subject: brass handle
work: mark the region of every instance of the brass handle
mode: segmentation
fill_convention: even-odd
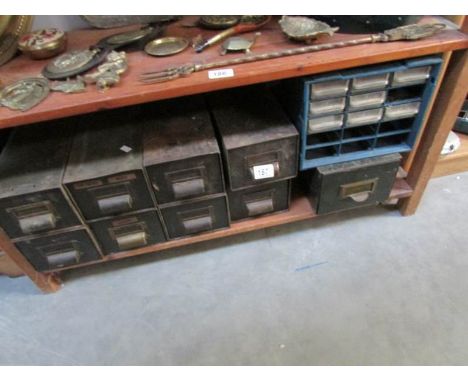
[[[53,268],[57,268],[75,264],[79,262],[80,258],[80,252],[74,248],[70,248],[70,249],[59,253],[55,253],[46,255],[47,263],[48,261],[49,266]]]
[[[367,201],[374,192],[377,186],[378,178],[374,178],[372,179],[368,179],[343,185],[340,186],[340,195],[341,199],[349,198],[356,202],[360,203]]]
[[[251,201],[246,203],[246,207],[248,212],[248,216],[254,216],[271,212],[273,212],[274,208],[273,204],[273,200],[270,196],[270,198],[263,199]]]
[[[147,245],[147,235],[145,231],[141,231],[137,232],[129,233],[116,236],[117,243],[120,250],[125,250],[140,247]]]
[[[172,187],[175,198],[178,199],[196,195],[203,194],[205,191],[205,181],[201,178],[196,178],[192,179],[173,182]]]
[[[98,198],[97,202],[99,208],[102,213],[106,214],[110,214],[128,211],[132,208],[132,197],[128,194],[123,194],[107,197]]]
[[[55,215],[51,212],[46,212],[48,213],[44,213],[36,215],[23,217],[18,219],[19,225],[23,233],[28,234],[34,233],[39,231],[48,230],[54,229],[56,225],[56,219]]]
[[[212,228],[213,221],[211,216],[209,215],[204,215],[206,216],[202,216],[193,218],[188,218],[183,220],[182,223],[185,230],[185,233],[190,234],[211,230]]]

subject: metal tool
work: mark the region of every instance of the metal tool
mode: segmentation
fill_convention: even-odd
[[[353,40],[328,43],[283,50],[279,51],[247,56],[215,62],[203,64],[188,63],[180,66],[168,68],[161,71],[143,73],[140,77],[140,81],[146,84],[169,81],[181,77],[189,76],[192,73],[219,67],[236,65],[245,63],[309,53],[319,51],[371,43],[382,42],[388,42],[402,40],[416,40],[431,36],[445,28],[445,24],[437,23],[432,24],[417,24],[409,25],[388,30],[381,33]]]

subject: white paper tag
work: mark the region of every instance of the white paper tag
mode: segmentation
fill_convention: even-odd
[[[254,179],[261,179],[272,178],[275,176],[274,171],[274,165],[272,164],[266,164],[268,165],[264,165],[254,166],[253,169],[254,175]]]
[[[120,147],[120,150],[126,153],[130,153],[128,152],[132,151],[132,148],[128,146],[124,145]]]
[[[220,78],[233,77],[234,75],[234,70],[231,68],[226,68],[228,69],[224,69],[212,70],[208,71],[208,75],[209,79],[216,79]]]

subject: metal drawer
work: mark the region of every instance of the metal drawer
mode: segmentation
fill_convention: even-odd
[[[75,211],[61,185],[62,178],[69,151],[71,140],[70,131],[63,130],[66,126],[62,126],[63,121],[48,124],[29,127],[22,127],[13,131],[0,156],[0,223],[2,227],[11,238],[15,238],[48,231],[79,225],[80,221]]]
[[[298,132],[283,112],[280,106],[269,93],[244,89],[225,92],[210,97],[214,119],[219,132],[223,147],[223,152],[231,190],[237,190],[257,185],[295,177],[297,173],[298,157]]]
[[[162,225],[158,214],[156,210],[148,210],[112,218],[101,219],[88,223],[105,255],[146,246],[166,241]]]
[[[16,240],[15,244],[25,257],[29,260],[36,270],[41,271],[47,271],[102,259],[97,248],[87,231],[82,227],[76,227],[70,230],[57,232],[52,232],[45,235],[37,235],[26,238]]]
[[[229,217],[227,207],[226,196],[223,194],[204,197],[188,201],[172,203],[160,206],[160,210],[166,230],[170,239],[182,237],[229,227]]]
[[[63,182],[79,208],[86,220],[90,220],[155,207],[150,192],[143,169],[142,144],[142,129],[145,123],[144,115],[137,109],[127,109],[126,111],[118,110],[107,112],[95,113],[80,120],[80,127],[75,135]]]
[[[308,174],[308,183],[311,195],[311,199],[315,207],[318,214],[326,213],[353,208],[361,206],[370,205],[385,201],[388,197],[393,186],[401,158],[400,154],[391,154],[382,156],[317,167]]]
[[[230,216],[233,221],[254,217],[270,213],[287,210],[289,208],[290,192],[290,180],[287,180],[265,185],[258,186],[238,191],[228,191],[228,198],[230,209]]]
[[[161,204],[224,192],[224,184],[220,152],[209,114],[202,99],[198,97],[191,97],[169,102],[159,102],[151,105],[151,110],[148,110],[148,124],[144,131],[144,163],[147,173],[158,203]]]

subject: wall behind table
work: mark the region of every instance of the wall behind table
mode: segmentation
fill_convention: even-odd
[[[38,15],[34,17],[32,29],[33,30],[49,27],[55,27],[62,30],[67,31],[78,29],[88,28],[91,26],[79,16],[75,15]]]

